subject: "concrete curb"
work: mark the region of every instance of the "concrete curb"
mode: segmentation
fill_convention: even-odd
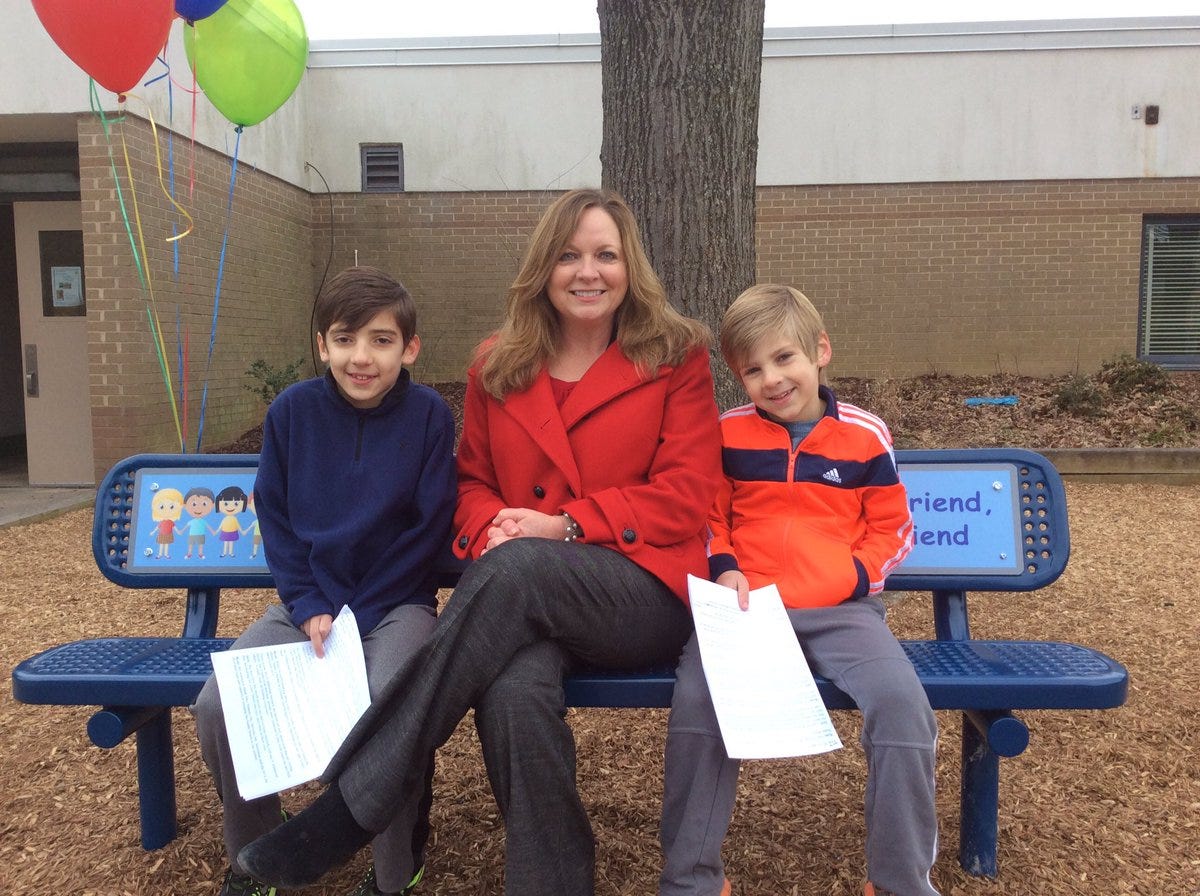
[[[1200,485],[1200,449],[1125,449],[1097,448],[1093,449],[1035,449],[1053,463],[1063,477],[1069,481],[1123,483],[1140,482],[1167,485]]]

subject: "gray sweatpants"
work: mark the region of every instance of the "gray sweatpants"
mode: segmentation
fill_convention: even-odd
[[[828,678],[856,702],[863,714],[862,741],[868,764],[865,801],[867,876],[876,886],[903,896],[938,896],[928,877],[937,852],[937,822],[934,796],[935,776],[936,721],[915,671],[887,625],[882,601],[872,597],[852,600],[833,607],[787,611],[812,671]],[[659,896],[718,896],[725,876],[721,849],[734,808],[740,762],[727,756],[703,672],[697,641],[694,634],[681,655],[668,725],[661,835],[664,860]]]
[[[213,777],[223,808],[223,828],[226,851],[234,870],[241,874],[235,859],[242,847],[276,827],[281,821],[279,796],[273,795],[246,801],[238,793],[216,678],[210,676],[193,707],[202,756]],[[421,605],[403,605],[393,610],[362,640],[370,693],[373,698],[428,638],[437,621],[433,608]],[[427,832],[432,768],[429,764],[424,799],[399,805],[390,825],[371,842],[378,886],[384,891],[398,891],[408,885],[414,872],[414,851],[422,850]],[[293,624],[283,604],[275,603],[233,643],[236,649],[308,641],[307,637]]]

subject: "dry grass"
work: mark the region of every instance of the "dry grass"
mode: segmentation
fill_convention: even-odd
[[[1126,663],[1131,673],[1130,701],[1113,712],[1026,713],[1032,741],[1025,755],[1002,761],[999,879],[968,878],[957,866],[958,718],[940,713],[939,779],[943,850],[934,879],[946,896],[1091,893],[1155,895],[1200,892],[1200,676],[1195,656],[1200,584],[1193,533],[1200,529],[1200,487],[1067,485],[1075,550],[1066,575],[1042,594],[982,596],[973,603],[975,636],[1062,639],[1098,647]],[[7,674],[0,699],[4,790],[0,800],[0,893],[152,894],[215,893],[225,864],[219,836],[220,809],[198,755],[189,718],[179,711],[175,722],[180,838],[149,854],[139,847],[133,743],[106,752],[88,744],[84,730],[90,709],[14,704]],[[825,757],[748,764],[726,853],[738,896],[861,893],[863,765],[854,713],[837,713],[834,718],[847,748]],[[177,633],[182,609],[176,593],[123,591],[101,579],[88,552],[89,512],[75,510],[55,519],[0,531],[7,573],[0,585],[0,661],[7,667],[51,644],[84,636]],[[658,866],[656,834],[665,715],[660,711],[573,711],[579,747],[579,780],[599,841],[597,894],[652,894]],[[502,893],[502,830],[468,723],[440,753],[429,876],[418,892],[431,896]],[[266,594],[228,593],[221,634],[235,635],[261,611]],[[928,601],[917,596],[893,608],[893,625],[900,636],[928,636]],[[308,892],[333,896],[348,890],[363,867],[362,862]],[[287,797],[295,805],[309,798],[304,790]]]

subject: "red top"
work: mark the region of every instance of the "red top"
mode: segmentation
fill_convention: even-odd
[[[543,369],[529,388],[497,402],[478,385],[478,365],[469,371],[464,410],[464,429],[458,452],[458,502],[455,518],[455,553],[477,559],[486,543],[486,531],[497,512],[504,507],[524,507],[551,514],[568,512],[584,530],[582,541],[615,549],[663,581],[686,603],[686,574],[707,577],[705,521],[721,478],[719,431],[707,350],[696,349],[677,367],[661,367],[656,378],[644,379],[614,342],[590,368],[558,408],[549,374]]]

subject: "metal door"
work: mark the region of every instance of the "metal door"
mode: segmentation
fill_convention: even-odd
[[[79,202],[14,202],[14,215],[29,479],[30,485],[93,485],[94,477],[85,285],[83,275],[81,208]]]

